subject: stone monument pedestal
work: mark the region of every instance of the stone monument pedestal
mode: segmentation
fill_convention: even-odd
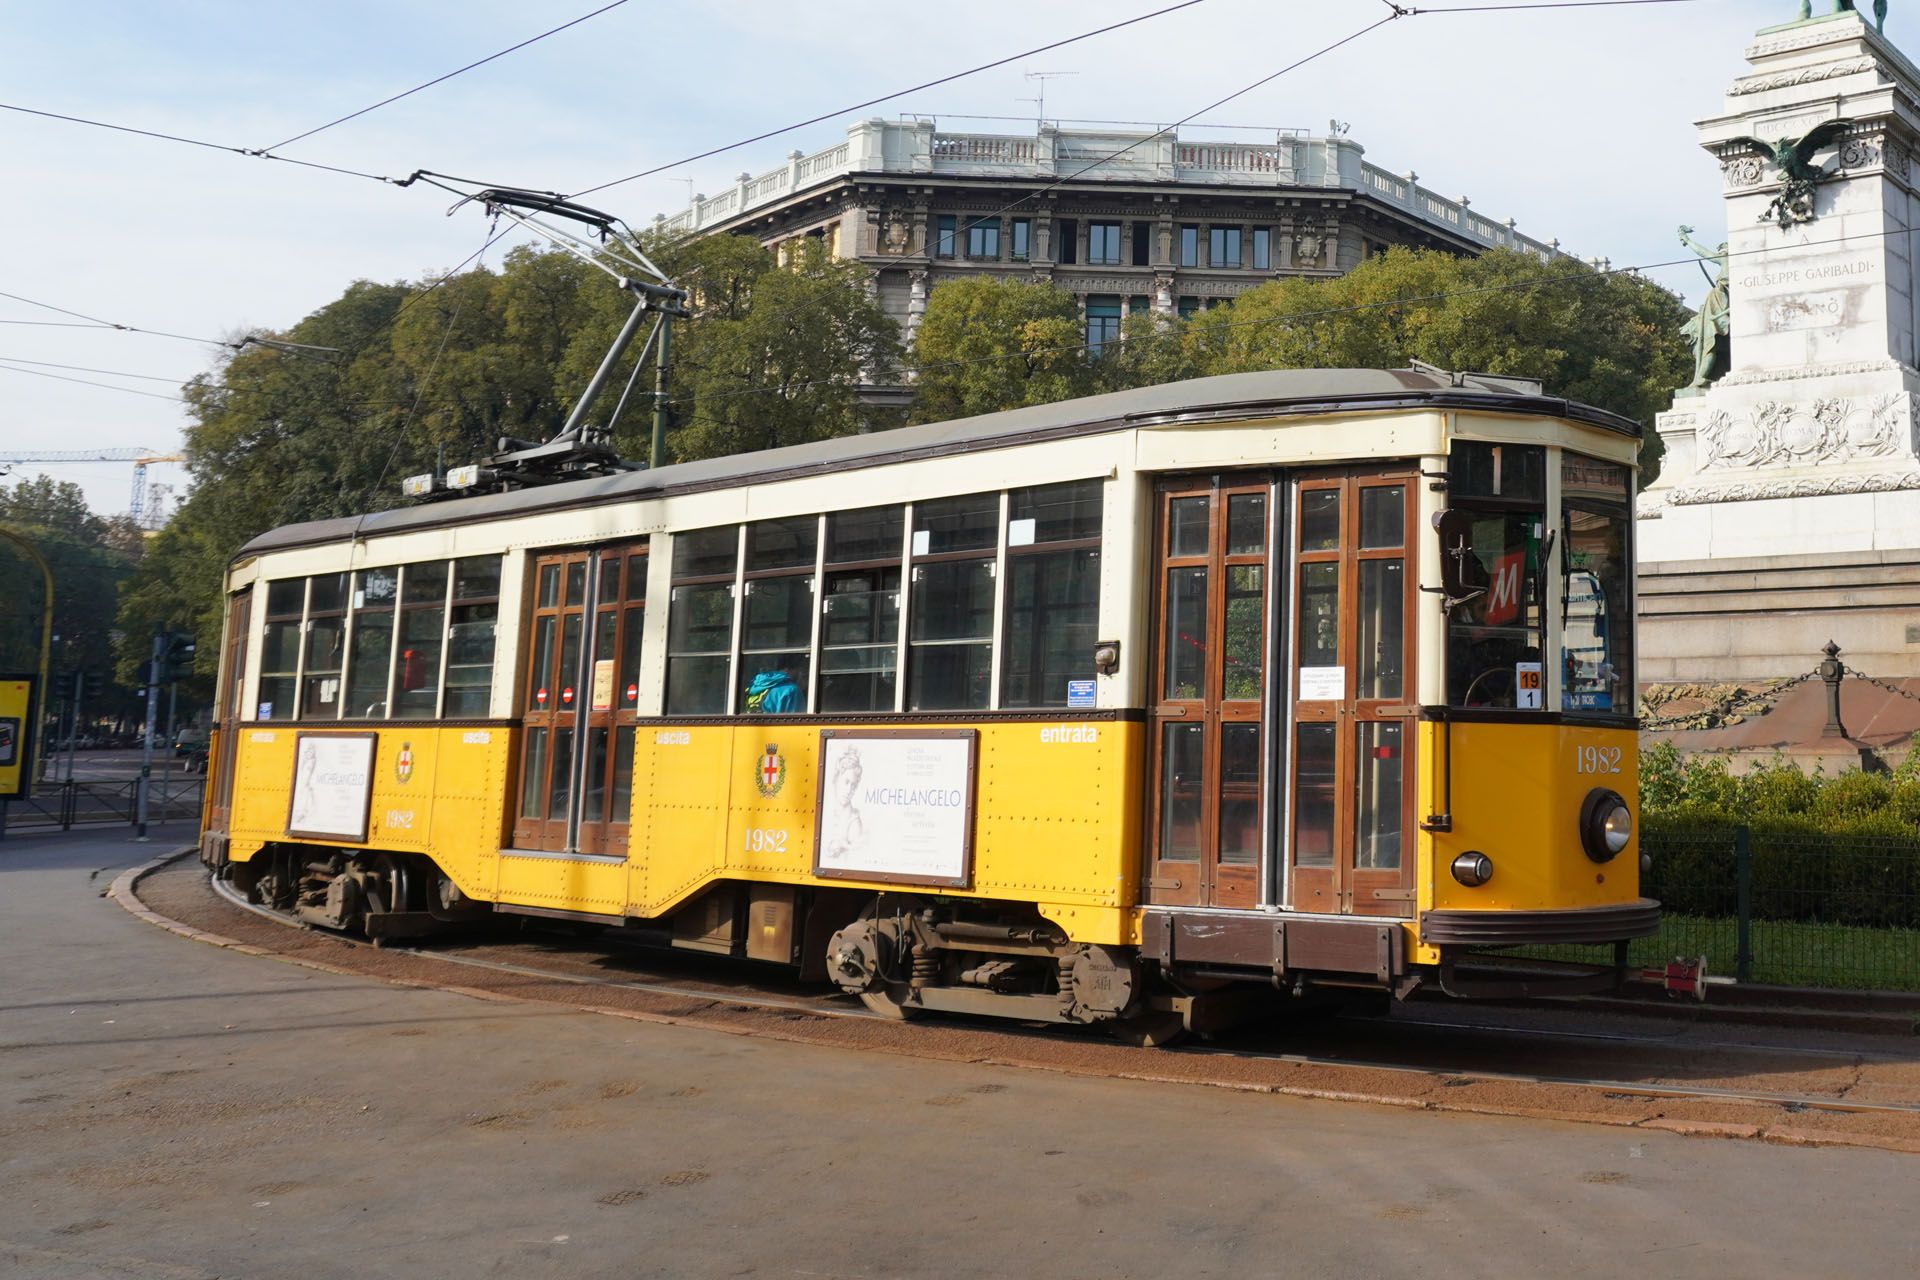
[[[1920,675],[1920,376],[1915,367],[1920,318],[1920,198],[1909,160],[1920,148],[1920,72],[1854,11],[1763,30],[1745,53],[1752,68],[1728,89],[1723,114],[1697,123],[1701,144],[1723,165],[1727,221],[1731,370],[1705,389],[1682,391],[1655,423],[1666,450],[1658,480],[1640,497],[1638,532],[1641,681],[1746,680],[1805,672],[1831,637],[1861,670],[1888,677]],[[1807,139],[1801,158],[1816,177],[1811,189],[1791,183],[1778,144]]]

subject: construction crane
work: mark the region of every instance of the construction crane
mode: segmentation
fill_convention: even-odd
[[[158,463],[175,463],[187,461],[184,454],[159,454],[149,448],[127,448],[68,451],[50,451],[19,453],[0,456],[0,472],[17,464],[40,463],[98,463],[131,462],[133,466],[132,489],[129,514],[137,525],[146,528],[147,466]]]

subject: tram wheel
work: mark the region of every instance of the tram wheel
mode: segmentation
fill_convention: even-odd
[[[924,1015],[925,1010],[917,1005],[910,1005],[897,998],[893,986],[882,986],[875,989],[860,991],[859,998],[868,1009],[885,1018],[900,1021],[915,1019]]]
[[[1185,1038],[1188,1034],[1184,1018],[1179,1012],[1168,1010],[1150,1010],[1102,1024],[1110,1036],[1124,1044],[1140,1048],[1155,1048],[1167,1046]]]

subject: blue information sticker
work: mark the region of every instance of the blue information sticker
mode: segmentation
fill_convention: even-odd
[[[1091,679],[1068,680],[1067,704],[1069,708],[1092,708],[1096,705],[1095,688],[1095,681]]]

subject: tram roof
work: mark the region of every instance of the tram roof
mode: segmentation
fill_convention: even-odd
[[[235,559],[281,549],[612,502],[711,490],[748,482],[763,483],[846,469],[1163,423],[1419,408],[1474,409],[1567,418],[1639,438],[1642,429],[1634,421],[1594,407],[1542,394],[1538,382],[1483,374],[1460,374],[1424,369],[1309,369],[1250,372],[1188,380],[976,416],[506,492],[432,502],[367,514],[288,525],[258,535],[239,550]]]

